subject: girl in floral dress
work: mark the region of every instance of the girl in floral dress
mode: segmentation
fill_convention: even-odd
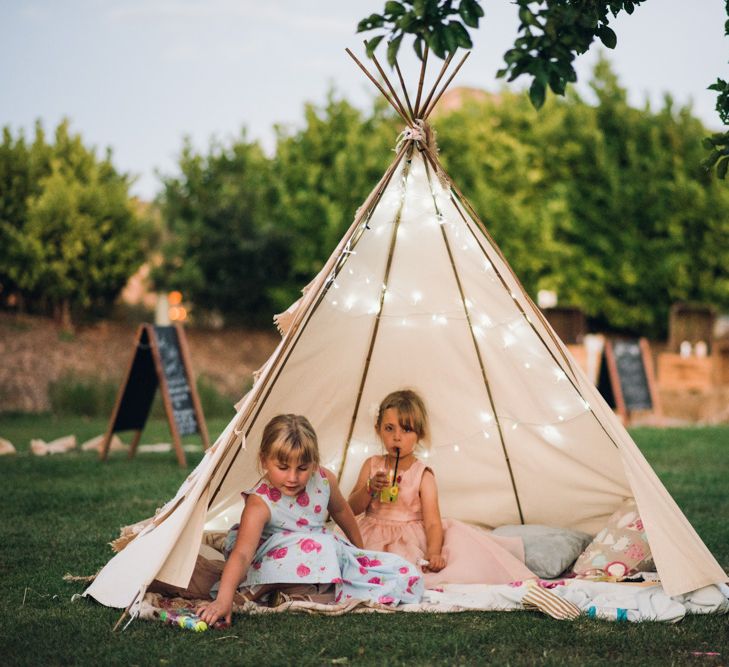
[[[423,591],[422,577],[415,567],[397,555],[363,550],[361,535],[352,511],[340,491],[334,474],[320,466],[316,434],[306,417],[288,414],[275,417],[265,426],[258,459],[265,476],[253,489],[243,494],[246,500],[239,527],[228,535],[227,560],[214,601],[202,605],[197,609],[202,620],[211,625],[220,617],[230,622],[234,597],[238,591],[247,599],[254,599],[273,589],[285,589],[288,585],[311,584],[335,584],[335,601],[357,598],[387,604],[419,602]],[[348,539],[340,538],[323,525],[328,512]]]

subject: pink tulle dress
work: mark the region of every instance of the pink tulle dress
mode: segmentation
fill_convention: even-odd
[[[536,577],[524,564],[524,547],[521,539],[495,536],[486,531],[453,519],[443,519],[444,541],[442,554],[446,561],[446,567],[438,573],[427,572],[424,577],[426,589],[448,583],[459,583],[504,584]],[[366,511],[357,518],[366,549],[395,553],[415,564],[426,557],[426,538],[419,492],[421,480],[425,471],[431,469],[417,459],[406,472],[398,472],[399,493],[395,503],[382,503],[377,496],[370,503]],[[374,456],[369,459],[370,476],[384,468],[384,456]]]

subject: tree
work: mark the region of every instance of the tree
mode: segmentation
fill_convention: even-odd
[[[277,185],[276,200],[277,221],[287,229],[293,242],[291,270],[286,284],[280,292],[279,307],[285,308],[300,290],[321,267],[352,221],[355,212],[386,168],[399,128],[385,104],[378,102],[368,117],[344,100],[338,100],[331,91],[323,108],[308,104],[305,109],[305,127],[290,134],[280,127],[273,166]]]
[[[28,212],[28,202],[41,193],[41,180],[50,170],[52,148],[45,140],[45,133],[40,123],[36,123],[34,140],[29,146],[21,132],[15,139],[8,126],[3,128],[3,141],[0,147],[0,295],[4,301],[9,298],[20,300],[23,308],[28,297],[32,299],[35,279],[25,231]]]
[[[366,120],[356,108],[330,94],[326,105],[321,109],[309,104],[305,109],[305,128],[294,131],[277,128],[276,156],[268,158],[257,143],[248,142],[244,133],[228,147],[214,143],[206,155],[197,154],[188,141],[180,157],[180,176],[166,179],[161,208],[167,230],[163,264],[154,274],[159,287],[179,289],[193,302],[198,314],[216,312],[224,315],[228,321],[240,320],[255,326],[271,322],[271,314],[287,308],[300,294],[300,290],[320,268],[350,222],[354,212],[385,168],[396,126],[382,104]]]
[[[4,183],[0,214],[0,232],[3,242],[0,257],[0,279],[5,289],[20,293],[27,302],[39,307],[47,303],[65,327],[71,327],[72,308],[86,311],[98,305],[108,307],[144,259],[141,253],[145,230],[142,222],[134,212],[128,194],[130,179],[113,168],[110,152],[100,161],[93,150],[85,147],[80,136],[70,134],[68,121],[62,121],[56,130],[54,145],[48,145],[41,125],[37,123],[34,143],[28,148],[22,135],[14,141],[8,128],[4,129],[3,145],[0,151],[0,177]]]
[[[166,178],[160,204],[166,230],[162,265],[153,274],[158,287],[180,289],[200,312],[224,313],[229,320],[242,319],[253,325],[268,322],[276,307],[272,292],[288,275],[292,247],[289,230],[277,221],[274,210],[274,185],[271,163],[257,143],[248,142],[244,134],[228,148],[213,142],[206,156],[197,154],[187,140],[180,156],[180,176]]]
[[[729,308],[729,193],[699,166],[700,139],[705,130],[688,108],[676,109],[669,97],[659,111],[629,107],[626,93],[604,59],[599,60],[591,84],[599,104],[587,104],[571,89],[564,98],[549,99],[538,115],[523,96],[504,92],[438,119],[438,135],[444,162],[455,181],[466,191],[532,296],[540,289],[556,289],[562,302],[582,307],[601,330],[614,330],[658,337],[665,335],[669,306],[677,300],[702,301]],[[488,144],[488,152],[474,148]]]

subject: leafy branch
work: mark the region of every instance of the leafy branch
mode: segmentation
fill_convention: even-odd
[[[535,108],[539,108],[544,104],[547,87],[557,94],[564,95],[567,83],[576,81],[576,73],[573,66],[575,56],[584,53],[597,37],[608,48],[614,48],[618,39],[609,25],[609,14],[616,16],[623,10],[632,15],[635,6],[646,0],[516,0],[519,19],[518,36],[513,45],[504,55],[505,65],[496,75],[511,82],[523,74],[531,77],[530,98]],[[445,58],[459,48],[472,48],[472,42],[469,29],[477,29],[485,13],[482,7],[483,0],[391,0],[386,2],[382,14],[372,14],[358,23],[357,32],[381,31],[367,43],[367,52],[370,58],[383,39],[387,39],[387,60],[393,66],[404,36],[412,34],[414,51],[422,61],[424,44],[439,58]]]
[[[511,82],[523,75],[531,78],[529,96],[532,104],[537,110],[543,106],[548,88],[557,95],[564,95],[567,84],[578,80],[573,62],[577,56],[585,53],[597,38],[607,48],[614,49],[617,43],[617,36],[609,25],[610,18],[624,11],[631,15],[644,0],[512,0],[518,9],[519,24],[514,45],[504,53],[505,66],[497,71],[497,76]],[[477,29],[484,15],[483,0],[387,0],[382,13],[374,13],[359,22],[357,32],[379,31],[367,43],[366,52],[370,58],[381,42],[386,39],[388,63],[393,66],[404,37],[413,36],[413,47],[419,59],[423,59],[425,44],[439,58],[444,59],[459,48],[472,48],[470,29]],[[716,169],[717,178],[725,179],[729,168],[729,131],[704,138],[704,146],[711,152],[701,163],[707,170]],[[723,123],[729,126],[729,82],[719,79],[708,88],[718,92],[716,109]],[[729,19],[725,23],[725,34],[729,37]],[[726,13],[729,18],[729,0],[725,0]]]
[[[393,66],[402,41],[405,35],[414,35],[413,47],[419,59],[423,60],[423,51],[426,44],[432,52],[442,59],[459,48],[471,49],[472,43],[467,27],[478,28],[480,20],[484,15],[480,0],[408,0],[396,1],[390,0],[385,3],[383,14],[372,14],[359,22],[356,32],[365,32],[373,30],[384,31],[368,41],[367,52],[370,57],[383,39],[387,37],[387,58],[389,65]]]
[[[716,169],[716,174],[719,179],[725,179],[729,166],[729,132],[715,134],[704,139],[703,143],[705,148],[711,152],[702,164],[707,170]],[[707,88],[718,92],[715,108],[723,124],[729,126],[729,83],[719,78],[716,82]],[[729,19],[725,23],[725,36],[729,36]],[[725,1],[725,12],[729,17],[729,0]]]

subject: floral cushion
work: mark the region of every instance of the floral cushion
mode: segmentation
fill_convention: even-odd
[[[578,558],[573,569],[578,576],[608,576],[622,579],[641,571],[655,571],[646,533],[634,499],[628,499],[610,517],[605,527],[601,530]]]

